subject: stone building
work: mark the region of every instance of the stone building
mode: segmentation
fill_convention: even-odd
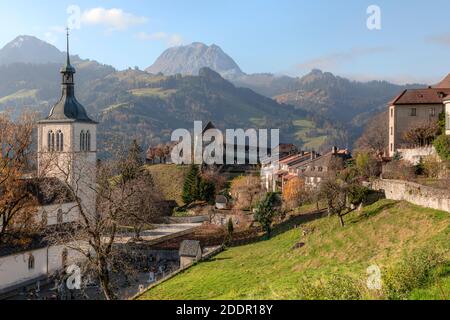
[[[425,125],[432,122],[437,122],[441,113],[445,110],[446,122],[446,134],[450,135],[450,74],[445,79],[435,86],[421,89],[415,89],[405,90],[392,101],[389,105],[389,156],[393,157],[399,149],[405,149],[415,147],[410,145],[404,140],[404,136],[412,127]]]
[[[199,261],[202,257],[202,250],[199,241],[189,240],[185,240],[181,243],[179,251],[180,261],[180,267],[183,268],[194,262]]]

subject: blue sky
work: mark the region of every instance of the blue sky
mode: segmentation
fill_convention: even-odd
[[[358,80],[383,79],[402,83],[419,81],[433,83],[450,72],[450,26],[448,18],[450,2],[446,0],[411,1],[401,0],[349,0],[345,1],[319,0],[312,1],[290,0],[145,0],[49,1],[14,0],[0,2],[0,47],[20,34],[30,34],[53,43],[60,49],[64,49],[64,36],[62,32],[67,23],[69,16],[66,9],[71,5],[77,5],[81,11],[80,28],[72,31],[72,51],[84,58],[90,58],[122,69],[130,66],[149,67],[166,47],[197,41],[221,46],[247,73],[265,72],[301,75],[313,68],[318,68]],[[366,25],[368,5],[378,5],[381,10],[381,30],[369,30]]]

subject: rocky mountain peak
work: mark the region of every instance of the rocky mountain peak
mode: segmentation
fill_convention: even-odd
[[[222,50],[219,46],[214,44],[210,46],[200,42],[195,42],[189,45],[170,48],[163,52],[153,65],[146,70],[149,72],[155,74],[162,73],[166,75],[182,74],[187,75],[198,75],[201,68],[206,67],[217,72],[224,77],[230,78],[243,75],[243,73],[240,68],[233,59]]]

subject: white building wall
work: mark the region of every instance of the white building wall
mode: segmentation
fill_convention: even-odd
[[[3,291],[14,286],[19,285],[28,281],[36,280],[54,274],[55,272],[63,269],[63,252],[66,247],[67,251],[67,265],[69,265],[82,262],[85,258],[79,252],[61,245],[62,246],[53,246],[3,257],[0,257],[0,291]],[[29,269],[29,261],[31,254],[34,258],[34,268]]]

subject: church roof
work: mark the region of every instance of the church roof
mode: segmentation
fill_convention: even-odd
[[[74,122],[78,122],[97,123],[89,118],[85,109],[77,100],[75,96],[66,94],[63,93],[59,101],[51,110],[49,115],[46,119],[40,122],[58,122],[65,121]]]

